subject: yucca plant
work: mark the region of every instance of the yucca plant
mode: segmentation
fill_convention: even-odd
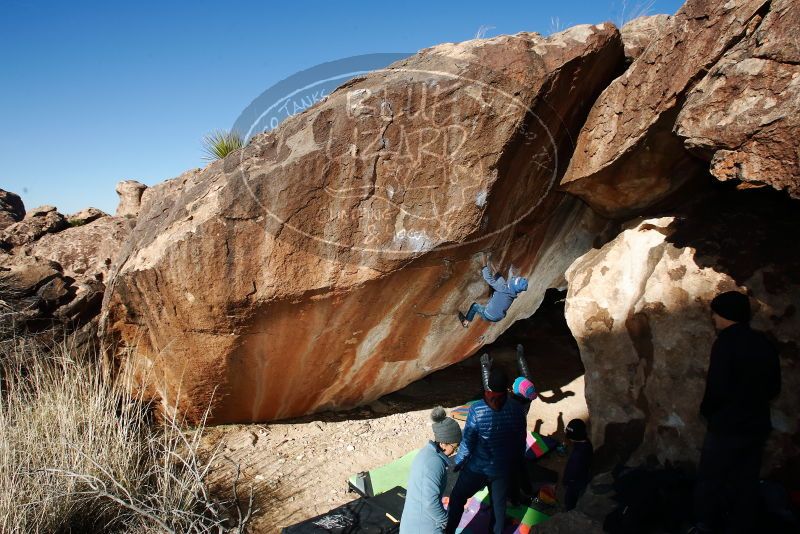
[[[203,138],[203,150],[205,154],[204,159],[210,161],[222,159],[232,152],[244,146],[244,139],[237,131],[227,131],[217,130],[208,135]]]

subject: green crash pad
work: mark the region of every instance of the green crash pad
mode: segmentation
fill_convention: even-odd
[[[349,486],[358,493],[366,497],[371,497],[378,495],[398,486],[406,488],[411,465],[418,452],[414,450],[394,461],[367,472],[363,472],[352,476],[348,480]],[[481,531],[485,522],[488,526],[488,489],[484,488],[473,496],[467,504],[459,532],[465,534]],[[507,514],[514,526],[509,525],[509,533],[527,534],[532,526],[545,521],[550,518],[548,514],[534,508],[524,506],[514,507],[508,506]],[[448,486],[444,494],[448,497],[457,479],[457,473],[450,472],[448,476]]]
[[[406,487],[411,465],[419,450],[415,450],[403,456],[399,459],[382,466],[376,468],[368,472],[364,472],[351,476],[348,480],[350,487],[363,496],[370,497],[383,493],[396,486]]]

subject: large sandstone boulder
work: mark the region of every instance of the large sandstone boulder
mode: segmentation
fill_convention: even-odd
[[[61,277],[61,268],[57,263],[48,260],[1,253],[0,258],[0,286],[6,294],[18,297],[27,297],[35,294],[53,280]]]
[[[119,201],[116,213],[116,217],[130,217],[134,218],[138,215],[143,194],[146,190],[147,186],[135,180],[123,180],[118,183],[116,187],[116,191],[119,197]]]
[[[624,24],[620,29],[620,31],[624,46],[624,52],[627,60],[632,61],[639,57],[642,53],[658,36],[662,32],[668,27],[671,19],[669,15],[662,14],[638,17]]]
[[[567,271],[569,286],[566,307],[567,321],[579,345],[586,370],[586,395],[590,413],[592,438],[597,451],[598,464],[608,466],[623,460],[635,465],[650,455],[664,461],[697,461],[706,426],[697,412],[704,389],[709,352],[715,336],[708,303],[719,292],[736,289],[749,292],[755,310],[754,327],[766,331],[779,347],[783,372],[782,392],[773,409],[774,431],[765,470],[780,469],[786,459],[799,454],[800,423],[798,419],[800,376],[795,372],[800,354],[800,316],[795,312],[800,296],[800,253],[790,243],[795,239],[788,231],[800,223],[798,206],[770,192],[752,192],[745,196],[728,195],[709,199],[691,210],[677,215],[632,223],[612,242],[579,258]]]
[[[20,197],[16,194],[0,189],[0,231],[14,223],[23,219],[25,215],[25,210],[24,205]]]
[[[630,216],[650,207],[657,207],[707,174],[707,165],[683,148],[683,140],[673,133],[676,117],[684,100],[707,71],[742,40],[754,35],[770,3],[766,0],[688,0],[624,74],[612,82],[594,105],[577,141],[577,146],[562,184],[564,189],[581,197],[600,213],[617,218]],[[721,100],[716,106],[726,107],[734,102]],[[782,113],[793,112],[787,107]]]
[[[43,206],[30,210],[21,221],[12,224],[6,227],[0,234],[0,246],[6,249],[31,243],[48,233],[55,233],[69,226],[64,216],[57,211],[55,207],[51,206]]]
[[[800,26],[800,7],[795,0],[773,0],[770,10],[752,33],[727,52],[689,93],[677,119],[676,131],[687,147],[711,162],[710,171],[719,180],[735,179],[753,184],[767,184],[778,190],[787,190],[792,197],[800,198],[800,154],[798,136],[800,129],[800,40],[797,33]]]
[[[548,38],[526,33],[429,48],[386,69],[351,80],[313,108],[286,120],[277,130],[254,137],[242,151],[146,190],[138,220],[105,293],[103,335],[122,366],[134,370],[148,395],[196,420],[210,406],[212,421],[263,421],[369,401],[461,359],[497,337],[513,320],[534,312],[546,288],[563,284],[563,270],[590,246],[602,223],[579,201],[555,190],[572,148],[571,143],[594,99],[620,69],[624,60],[619,33],[611,24],[576,27]],[[478,273],[483,250],[491,250],[496,265],[530,276],[531,286],[504,321],[492,326],[478,320],[465,332],[454,314],[489,293]]]
[[[0,349],[12,350],[5,345],[15,346],[22,339],[26,342],[42,342],[48,345],[66,340],[76,349],[97,350],[97,319],[103,295],[103,283],[93,280],[78,282],[63,274],[58,264],[38,257],[0,253]]]

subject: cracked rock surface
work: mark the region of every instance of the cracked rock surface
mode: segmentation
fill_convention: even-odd
[[[624,219],[675,202],[701,183],[709,171],[720,180],[734,179],[770,185],[798,197],[800,174],[796,139],[800,78],[798,67],[798,5],[790,0],[769,2],[764,0],[688,0],[650,44],[622,75],[613,81],[595,103],[577,141],[577,145],[561,187],[577,195],[605,216]]]

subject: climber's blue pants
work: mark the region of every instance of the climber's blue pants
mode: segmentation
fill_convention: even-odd
[[[485,306],[475,302],[470,307],[468,311],[465,316],[466,320],[471,322],[476,314],[480,315],[484,320],[491,322],[497,322],[497,319],[492,318],[487,316],[485,312]]]

